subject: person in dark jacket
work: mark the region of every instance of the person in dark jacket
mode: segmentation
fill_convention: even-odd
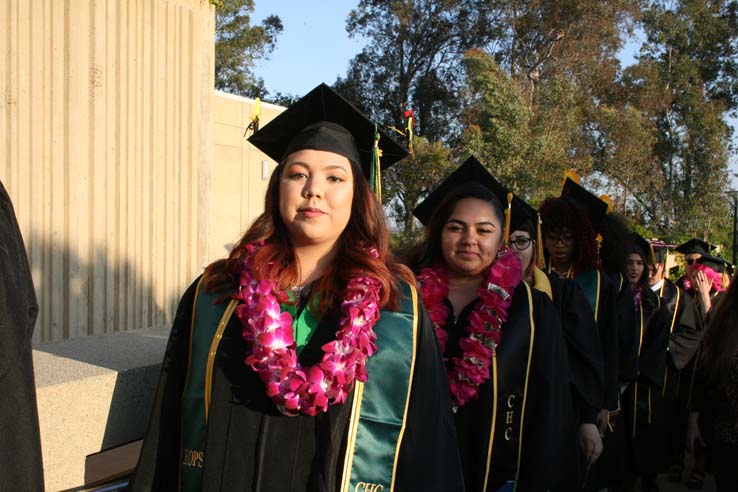
[[[10,198],[4,186],[0,183],[0,337],[0,384],[2,394],[0,401],[0,433],[2,444],[0,448],[0,488],[4,490],[39,492],[44,490],[43,471],[33,366],[31,341],[38,308],[26,251]]]

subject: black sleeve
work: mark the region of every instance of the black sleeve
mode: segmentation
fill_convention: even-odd
[[[169,338],[161,369],[160,376],[141,453],[131,488],[133,492],[169,490],[178,483],[179,463],[179,450],[181,439],[181,401],[187,372],[191,316],[198,279],[187,290],[180,301]]]
[[[568,363],[569,379],[572,389],[575,407],[581,422],[594,423],[604,398],[604,368],[603,353],[593,313],[586,298],[577,284],[569,280],[551,279],[555,305],[560,313]]]
[[[676,307],[677,311],[677,324],[671,334],[668,348],[670,364],[677,370],[682,370],[694,356],[702,339],[704,333],[702,321],[697,307],[691,298],[685,295],[682,290],[679,303]]]
[[[44,491],[43,470],[32,351],[32,335],[38,311],[38,306],[25,247],[10,198],[0,181],[0,386],[2,393],[0,400],[0,432],[3,442],[0,448],[0,474],[3,490],[24,491]]]
[[[627,333],[632,333],[633,327],[629,325],[628,321],[621,318],[622,311],[619,305],[617,295],[617,289],[614,283],[603,274],[601,283],[600,302],[597,323],[603,353],[604,367],[604,400],[601,408],[613,411],[618,409],[621,356],[622,343],[621,338],[627,338]]]
[[[570,464],[565,462],[565,454],[561,451],[568,446],[573,439],[568,414],[572,408],[570,387],[567,375],[567,356],[558,313],[548,297],[534,290],[533,297],[535,332],[528,391],[526,398],[523,432],[523,451],[516,490],[520,492],[548,491],[562,476],[563,471],[568,469]]]
[[[426,491],[448,492],[464,490],[464,483],[456,433],[451,407],[451,400],[446,378],[446,370],[432,326],[424,307],[419,302],[417,349],[406,428],[402,441],[398,463],[395,489],[399,492]]]

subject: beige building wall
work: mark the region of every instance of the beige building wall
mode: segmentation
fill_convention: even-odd
[[[255,104],[254,100],[216,91],[213,103],[213,141],[214,145],[212,162],[211,183],[212,196],[210,200],[209,227],[207,247],[207,255],[211,260],[227,256],[233,246],[257,216],[263,211],[264,197],[270,176],[277,164],[252,146],[246,140],[253,132],[245,130],[254,117]],[[260,126],[264,125],[285,109],[282,107],[260,102]]]
[[[41,310],[34,335],[37,342],[163,325],[171,319],[177,296],[206,261],[204,217],[200,199],[210,166],[214,39],[214,11],[207,0],[0,0],[0,176],[13,200],[26,243]]]
[[[275,164],[247,143],[245,130],[254,115],[254,100],[213,92],[214,36],[214,11],[207,0],[0,0],[0,177],[13,200],[27,248],[40,308],[34,339],[35,343],[169,325],[181,293],[210,261],[223,257],[261,210],[268,177]],[[262,126],[284,108],[261,103]]]

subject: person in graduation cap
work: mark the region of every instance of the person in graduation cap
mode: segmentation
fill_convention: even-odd
[[[567,350],[568,374],[572,394],[573,410],[570,416],[575,437],[572,441],[574,446],[569,473],[554,489],[564,491],[582,488],[589,466],[597,461],[603,449],[602,438],[596,425],[603,399],[604,375],[602,352],[591,308],[578,285],[572,280],[546,274],[542,269],[544,256],[541,236],[539,215],[535,209],[515,195],[512,202],[512,212],[510,244],[521,258],[524,280],[534,288],[546,294],[554,303],[561,318],[562,328]]]
[[[564,466],[560,450],[572,441],[566,413],[571,407],[566,367],[566,357],[559,316],[549,298],[528,286],[521,278],[522,272],[519,256],[505,245],[512,218],[502,203],[508,203],[508,195],[474,157],[466,161],[417,206],[413,213],[426,226],[426,238],[416,249],[411,264],[417,275],[421,296],[436,330],[437,338],[445,357],[467,492],[514,490],[522,492],[546,491],[557,481]]]
[[[463,482],[445,370],[432,328],[419,301],[411,272],[398,264],[388,250],[389,237],[384,212],[366,177],[379,177],[375,159],[381,149],[386,166],[407,153],[327,85],[320,85],[254,134],[249,141],[279,163],[271,177],[263,210],[225,260],[216,261],[191,285],[180,302],[163,363],[154,406],[133,483],[133,491],[390,491],[462,491]]]
[[[641,478],[641,490],[645,492],[659,491],[655,476],[663,469],[665,463],[662,436],[664,422],[662,390],[669,336],[666,313],[659,297],[649,288],[649,265],[653,263],[650,244],[641,236],[633,232],[631,241],[625,247],[627,254],[625,274],[630,285],[638,328],[637,377],[635,381],[628,385],[623,393],[624,431],[627,445],[624,451],[630,466],[630,476],[624,477],[620,490],[633,490],[633,484],[630,478],[637,476]]]
[[[738,329],[738,286],[734,281],[716,306],[710,316],[709,326],[706,331],[702,347],[695,387],[694,403],[690,413],[687,445],[689,449],[709,445],[709,460],[710,470],[715,475],[716,492],[733,492],[738,489],[738,473],[736,467],[738,460]]]
[[[662,393],[664,401],[664,442],[668,464],[667,475],[670,481],[681,482],[684,467],[684,458],[687,416],[687,387],[690,381],[681,373],[696,353],[704,332],[701,318],[694,303],[690,301],[684,290],[665,276],[665,270],[668,248],[664,241],[652,240],[651,245],[654,255],[654,262],[649,268],[649,286],[661,299],[662,304],[665,308],[670,335],[667,354]]]
[[[598,197],[586,190],[573,179],[567,175],[560,197],[546,199],[540,207],[543,231],[546,271],[550,274],[575,281],[585,295],[593,314],[602,350],[604,366],[604,389],[598,422],[602,435],[606,431],[610,414],[615,415],[619,408],[618,361],[618,332],[616,308],[616,291],[608,276],[601,272],[598,259],[597,231],[607,212],[608,205]]]

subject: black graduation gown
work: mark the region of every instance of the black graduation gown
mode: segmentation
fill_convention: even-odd
[[[248,349],[241,336],[240,320],[233,315],[225,330],[216,357],[203,475],[202,491],[305,492],[332,492],[339,491],[353,392],[344,404],[331,406],[328,411],[314,417],[306,416],[287,417],[280,413],[265,393],[265,388],[258,375],[243,363]],[[420,304],[416,362],[405,430],[399,455],[395,491],[462,491],[463,482],[443,363],[430,320]],[[165,355],[150,422],[132,487],[133,491],[177,490],[180,450],[181,400],[187,368],[190,319],[196,283],[193,283],[180,302]],[[321,347],[335,338],[339,313],[334,312],[326,315],[299,356],[302,365],[318,363],[323,355]]]
[[[687,392],[679,390],[681,386],[689,386],[690,380],[682,374],[683,370],[696,354],[703,335],[703,325],[697,307],[685,291],[669,280],[664,278],[662,286],[658,291],[665,309],[670,333],[663,387],[665,425],[663,439],[666,447],[667,463],[682,466],[688,414],[687,409],[687,399],[683,397]]]
[[[0,433],[2,444],[0,448],[0,489],[16,491],[44,491],[42,460],[31,343],[38,307],[25,248],[11,200],[0,181],[0,383],[3,392],[0,401]]]
[[[667,324],[667,312],[657,295],[644,286],[642,303],[643,317],[643,331],[638,358],[638,371],[637,384],[630,384],[623,395],[625,430],[629,447],[630,464],[632,472],[637,475],[654,475],[661,471],[668,462],[662,438],[665,421],[662,392],[667,350],[669,341],[669,328]],[[640,326],[640,314],[637,319]]]
[[[551,285],[554,303],[561,318],[561,324],[567,351],[568,373],[578,423],[595,423],[597,415],[604,400],[604,364],[602,348],[591,308],[576,282],[551,275],[549,279]]]
[[[517,477],[516,491],[521,492],[547,491],[562,475],[562,466],[560,449],[568,443],[566,412],[571,410],[571,396],[568,383],[566,354],[558,315],[552,302],[542,293],[531,289],[534,330],[531,329],[530,319],[531,313],[525,284],[521,282],[515,291],[497,352],[497,409],[493,437],[489,479],[486,492],[497,491],[504,483]],[[491,379],[479,387],[479,397],[459,409],[455,417],[467,492],[481,492],[484,487],[492,426],[494,387]],[[473,301],[463,309],[455,323],[453,310],[449,302],[449,319],[446,326],[449,336],[445,353],[449,357],[461,356],[458,341],[465,333],[469,316],[477,302]],[[521,417],[523,418],[522,449],[518,446]],[[523,391],[526,372],[529,376],[527,392]],[[533,332],[532,352],[529,346]]]
[[[557,486],[556,490],[569,490],[578,489],[585,478],[586,461],[578,446],[578,425],[584,423],[595,424],[604,399],[604,365],[602,349],[592,309],[577,284],[571,280],[562,279],[550,274],[549,279],[554,303],[561,318],[563,335],[566,347],[568,366],[568,376],[572,397],[573,411],[565,417],[569,422],[568,434],[570,445],[561,449],[564,462],[564,469],[567,474],[566,480]]]

